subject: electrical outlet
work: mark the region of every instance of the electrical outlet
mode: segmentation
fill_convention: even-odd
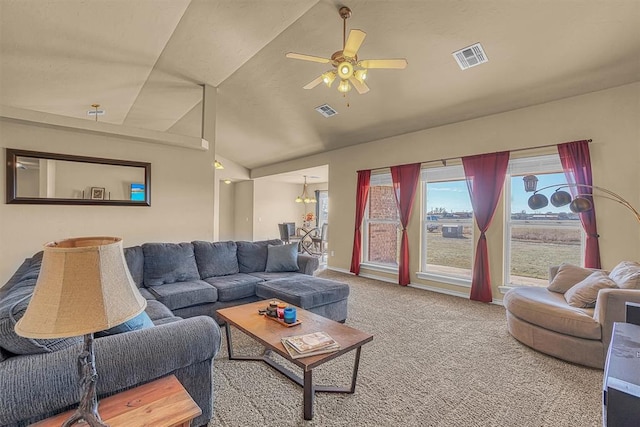
[[[331,257],[334,257],[335,256],[335,252],[333,251],[330,252]]]

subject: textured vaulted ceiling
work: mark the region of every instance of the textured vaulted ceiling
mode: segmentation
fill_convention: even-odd
[[[352,0],[343,2],[354,11],[347,28],[360,28],[368,34],[358,54],[361,59],[406,57],[410,65],[404,70],[371,70],[368,81],[371,91],[363,96],[352,91],[346,97],[322,85],[308,91],[301,88],[330,67],[326,65],[287,59],[283,56],[290,51],[328,57],[342,46],[342,22],[337,11],[342,2],[331,0],[0,0],[0,104],[82,118],[96,101],[107,111],[100,121],[197,136],[200,132],[202,84],[218,87],[216,151],[222,156],[251,168],[327,150],[576,95],[640,80],[640,0],[523,1],[511,0],[460,1],[444,0]],[[479,41],[486,51],[490,62],[461,72],[450,53]],[[340,114],[325,120],[313,107],[328,103]]]

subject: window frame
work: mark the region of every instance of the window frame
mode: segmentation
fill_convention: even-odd
[[[368,194],[363,220],[361,266],[373,270],[391,273],[397,273],[399,268],[399,260],[400,240],[399,236],[401,228],[399,214],[397,214],[397,220],[373,219],[369,219],[371,199],[371,187],[378,186],[387,183],[392,183],[391,172],[390,171],[372,173],[370,181],[370,190]],[[369,260],[369,250],[370,246],[369,237],[369,226],[372,224],[395,224],[397,232],[396,259],[396,265],[386,264]],[[397,211],[397,207],[394,203],[394,207]]]
[[[451,164],[453,165],[431,168],[423,168],[420,177],[421,181],[420,220],[420,271],[416,273],[418,278],[426,280],[431,280],[443,283],[466,287],[471,287],[473,265],[475,254],[475,244],[476,240],[475,233],[476,229],[475,218],[471,208],[472,242],[472,246],[470,255],[471,267],[471,273],[468,277],[460,275],[450,275],[443,273],[439,273],[427,270],[427,254],[428,248],[427,241],[427,237],[429,233],[427,227],[427,185],[430,183],[439,183],[457,181],[467,181],[462,164]]]
[[[540,279],[530,278],[531,283],[525,284],[511,283],[511,259],[512,227],[524,224],[512,219],[511,205],[512,195],[512,178],[530,174],[539,175],[557,173],[564,173],[559,156],[557,153],[555,154],[546,154],[516,158],[510,158],[503,189],[504,208],[503,215],[503,234],[504,238],[503,245],[503,282],[505,288],[524,286],[542,286],[545,279]],[[583,265],[586,240],[586,235],[579,219],[575,225],[559,225],[551,227],[546,227],[542,224],[529,223],[530,228],[552,228],[577,229],[580,234],[580,252],[581,266]],[[537,280],[542,281],[536,285]]]

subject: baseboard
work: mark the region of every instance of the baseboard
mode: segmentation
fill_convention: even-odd
[[[438,293],[443,294],[454,296],[466,299],[469,299],[469,295],[467,293],[459,292],[455,291],[422,284],[409,284],[408,286],[413,288],[425,290]],[[396,280],[385,277],[378,276],[371,274],[364,273],[359,275],[359,277],[367,278],[393,284],[397,284]],[[329,270],[351,275],[355,275],[348,270],[340,268],[327,266],[326,269]],[[502,306],[503,305],[502,300],[492,299],[491,303]]]

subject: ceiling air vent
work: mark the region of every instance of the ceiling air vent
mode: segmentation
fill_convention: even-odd
[[[487,56],[482,47],[480,43],[476,43],[453,53],[452,54],[458,64],[462,70],[464,70],[483,63],[488,62]]]
[[[327,104],[323,104],[315,108],[315,110],[319,112],[321,114],[326,118],[328,118],[337,114],[339,113]]]

